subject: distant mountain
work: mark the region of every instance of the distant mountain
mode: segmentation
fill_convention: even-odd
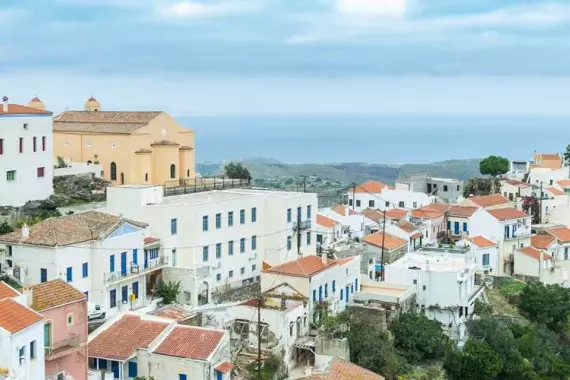
[[[250,171],[254,179],[261,180],[279,178],[289,178],[298,179],[304,176],[318,177],[343,184],[349,184],[353,182],[360,183],[370,179],[381,181],[393,185],[399,176],[420,173],[424,173],[431,176],[456,178],[464,181],[472,177],[479,176],[479,159],[451,160],[426,164],[409,164],[395,165],[360,163],[314,164],[285,164],[273,159],[258,158],[241,161]],[[222,163],[197,163],[197,170],[201,175],[206,176],[217,174],[223,171]]]

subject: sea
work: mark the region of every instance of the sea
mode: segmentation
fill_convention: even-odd
[[[477,115],[315,115],[225,115],[221,116],[192,116],[178,117],[179,122],[194,130],[196,134],[196,160],[203,163],[256,158],[270,158],[287,164],[358,162],[390,164],[417,163],[428,163],[456,159],[465,159],[485,157],[492,154],[518,160],[530,160],[534,151],[545,152],[563,152],[570,143],[570,115],[557,116]]]

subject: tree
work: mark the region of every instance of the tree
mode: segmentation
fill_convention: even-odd
[[[181,282],[179,281],[175,282],[171,281],[166,282],[161,280],[157,288],[157,294],[163,298],[163,304],[170,304],[175,302],[180,292],[180,286]]]
[[[495,379],[502,378],[500,376],[504,363],[500,355],[491,348],[486,342],[469,339],[466,344],[464,352],[454,351],[449,354],[444,364],[448,377],[452,380],[464,380]]]
[[[472,195],[476,196],[487,195],[491,194],[492,188],[499,188],[499,180],[496,178],[470,178],[465,184],[463,188],[463,197],[467,198]]]
[[[532,196],[527,196],[523,198],[522,205],[522,210],[533,217],[532,219],[532,223],[535,224],[539,224],[540,222],[540,208],[539,203],[536,197]]]
[[[0,235],[12,232],[14,231],[12,227],[5,221],[0,224]]]
[[[248,169],[244,167],[241,163],[231,162],[224,167],[224,171],[226,176],[231,179],[239,179],[247,181],[248,183],[253,179]]]
[[[566,149],[563,155],[563,159],[565,164],[569,166],[570,166],[570,144],[568,145],[567,145]]]
[[[519,308],[522,314],[527,317],[531,321],[547,325],[551,330],[558,331],[567,331],[569,326],[570,314],[570,290],[557,285],[528,284],[523,290],[520,296]]]
[[[542,378],[565,379],[570,372],[570,367],[569,363],[565,363],[564,359],[558,354],[565,349],[560,343],[556,334],[543,325],[532,325],[526,328],[526,333],[519,338],[518,343],[519,352],[531,363],[535,373]]]
[[[480,170],[481,174],[486,175],[490,175],[494,179],[498,176],[507,173],[509,169],[509,160],[503,157],[495,156],[492,155],[480,161]],[[496,188],[495,183],[493,180],[491,192],[495,193]]]
[[[394,346],[402,356],[406,358],[410,363],[415,364],[429,360],[441,359],[445,354],[449,340],[442,330],[441,324],[437,321],[429,319],[424,314],[410,313],[404,313],[394,320],[390,326],[390,330],[394,337]]]

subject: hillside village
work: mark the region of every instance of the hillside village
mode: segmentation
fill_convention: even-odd
[[[320,208],[318,194],[304,191],[281,191],[257,188],[247,176],[196,177],[195,148],[195,133],[164,112],[107,111],[97,99],[90,97],[80,110],[53,115],[36,96],[26,105],[13,104],[5,96],[0,107],[0,204],[16,211],[4,218],[5,233],[0,236],[0,379],[41,380],[177,379],[182,380],[275,379],[351,379],[568,378],[570,350],[566,339],[570,314],[570,154],[529,152],[529,161],[510,161],[487,174],[497,178],[487,194],[464,194],[464,181],[421,173],[402,176],[392,185],[373,179],[347,187],[336,205]],[[54,198],[54,178],[96,178],[107,187],[88,190],[104,201],[19,223],[19,214],[28,202]],[[544,359],[549,365],[527,364],[524,376],[509,367],[536,355],[528,346],[514,357],[502,356],[492,336],[501,336],[503,343],[532,335],[545,325],[542,335],[562,337],[559,348],[550,340],[542,355],[558,352]],[[468,361],[477,352],[496,363],[488,368]],[[535,313],[536,308],[553,299],[544,310],[557,310],[555,316]],[[434,334],[429,344],[421,340],[421,332]],[[483,337],[480,331],[497,332]]]

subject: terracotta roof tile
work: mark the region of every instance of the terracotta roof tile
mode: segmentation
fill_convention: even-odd
[[[451,206],[450,204],[442,203],[433,203],[424,207],[424,209],[434,210],[443,212],[448,210]]]
[[[548,235],[536,235],[531,237],[531,246],[532,246],[539,249],[548,249],[549,246],[557,240],[553,237]]]
[[[343,216],[345,215],[346,206],[345,208],[345,206],[340,204],[337,204],[333,206],[332,205],[331,210]],[[349,209],[349,215],[357,215],[358,213],[352,209]]]
[[[86,212],[46,219],[29,227],[30,232],[28,238],[23,238],[19,230],[0,236],[0,242],[19,243],[53,247],[57,245],[62,246],[96,240],[99,238],[100,234],[107,236],[117,228],[125,221],[142,228],[147,226],[147,224],[127,219],[122,219],[118,216],[96,211],[88,211]]]
[[[5,115],[14,115],[18,114],[23,115],[39,114],[46,115],[52,115],[52,112],[40,109],[24,106],[16,104],[8,104],[7,112],[4,112],[4,108],[2,103],[0,103],[0,116]]]
[[[176,326],[153,352],[159,354],[176,357],[200,360],[205,360],[218,348],[226,330],[219,330],[188,326]]]
[[[152,150],[143,148],[141,149],[139,149],[134,152],[136,154],[147,154],[152,153]]]
[[[570,179],[562,179],[564,180],[560,180],[556,182],[558,185],[565,188],[566,187],[570,187]]]
[[[514,180],[505,180],[505,182],[513,186],[515,186],[521,188],[527,188],[532,187],[532,185],[528,183],[520,181]]]
[[[398,220],[403,219],[408,215],[409,211],[407,210],[395,208],[393,209],[386,210],[386,216],[391,219],[395,219]]]
[[[558,188],[550,186],[544,189],[554,195],[566,195],[566,193],[562,190]]]
[[[418,229],[415,225],[407,221],[399,221],[397,225],[402,229],[407,232],[410,233],[417,231]]]
[[[152,146],[177,146],[181,145],[175,142],[166,140],[159,140],[161,141],[152,142],[154,143],[150,144]]]
[[[158,317],[159,317],[177,321],[183,321],[192,317],[196,314],[182,306],[172,305],[167,305],[150,313]]]
[[[544,160],[560,160],[560,157],[558,153],[553,154],[537,153],[536,156],[537,157]]]
[[[431,219],[443,216],[444,211],[437,210],[428,208],[421,208],[423,209],[418,209],[412,210],[412,216],[416,218],[423,219]]]
[[[367,243],[373,245],[377,247],[382,248],[382,241],[384,238],[384,249],[392,250],[397,249],[408,244],[406,240],[391,234],[387,233],[383,236],[382,232],[376,232],[376,233],[368,235],[362,240]]]
[[[193,150],[193,148],[188,146],[182,146],[178,149],[182,151]]]
[[[529,216],[528,214],[522,211],[512,208],[503,208],[501,209],[497,209],[487,210],[487,212],[500,221],[513,219],[524,218]]]
[[[382,182],[370,180],[362,184],[356,186],[354,190],[357,193],[372,193],[374,194],[381,193],[383,189],[387,188],[388,186]]]
[[[11,333],[16,333],[35,324],[43,319],[42,316],[29,308],[19,303],[15,300],[11,298],[6,298],[0,301],[0,327]]]
[[[570,242],[570,230],[566,227],[562,226],[560,227],[556,227],[548,229],[546,232],[553,236],[563,243]]]
[[[384,380],[384,377],[368,370],[353,363],[340,359],[335,359],[328,371],[328,372],[325,378],[327,380]]]
[[[3,281],[0,281],[0,300],[7,298],[17,297],[21,294]]]
[[[341,224],[336,221],[325,216],[320,214],[317,214],[316,219],[316,223],[326,228],[332,228],[336,225]]]
[[[491,195],[479,196],[475,196],[467,198],[477,205],[481,207],[488,207],[511,203],[506,197],[499,194],[493,194]]]
[[[169,325],[166,323],[148,320],[143,320],[140,316],[130,315],[123,315],[122,317],[93,339],[88,345],[88,352],[90,357],[119,360],[124,361],[131,357],[138,348],[148,348]]]
[[[32,301],[31,308],[39,312],[74,302],[85,301],[87,299],[84,293],[81,292],[61,279],[50,281],[32,286]]]
[[[415,239],[422,237],[424,235],[420,232],[417,232],[410,236],[410,238]]]
[[[74,132],[97,133],[125,133],[130,134],[145,126],[152,120],[163,112],[157,111],[144,112],[136,111],[99,111],[95,112],[85,111],[66,111],[54,117],[54,121],[53,128],[54,132]]]
[[[310,277],[330,267],[337,265],[337,261],[329,259],[327,265],[324,265],[321,257],[312,255],[311,256],[307,256],[272,267],[268,269],[262,270],[267,273],[276,273],[289,276],[302,277]]]
[[[152,236],[148,236],[144,238],[144,243],[147,244],[153,243],[161,240],[160,239],[160,238]]]
[[[468,239],[474,244],[480,248],[484,248],[488,247],[497,246],[498,244],[482,236],[475,236]]]
[[[471,216],[479,209],[478,207],[462,206],[461,206],[456,205],[452,206],[447,210],[448,216],[456,217],[467,218]]]
[[[224,362],[215,367],[215,370],[222,373],[228,373],[232,370],[233,366],[233,364],[229,362]]]
[[[540,258],[541,251],[533,247],[528,246],[530,247],[525,247],[521,249],[519,249],[519,253],[520,252],[537,260],[541,259]],[[546,253],[543,253],[543,258],[544,260],[548,260],[552,258],[552,256]]]

